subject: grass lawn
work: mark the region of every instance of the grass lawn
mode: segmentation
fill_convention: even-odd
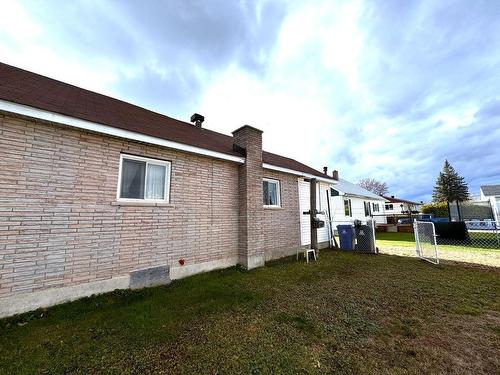
[[[415,239],[413,233],[403,233],[398,232],[394,233],[388,232],[377,232],[376,237],[377,245],[387,246],[402,247],[408,247],[415,248]]]
[[[485,247],[476,247],[470,244],[465,244],[447,245],[438,243],[439,257],[441,259],[471,263],[485,264],[484,265],[500,267],[500,248],[496,248],[492,247],[492,242],[496,247],[496,235],[493,233],[480,233],[470,232],[471,242],[477,244],[481,243],[486,244]],[[396,233],[380,232],[376,234],[377,246],[382,253],[395,255],[410,256],[416,256],[415,249],[416,245],[413,233]],[[429,245],[426,247],[428,255],[435,253],[433,247]]]
[[[235,268],[204,274],[173,282],[170,286],[136,291],[122,291],[84,299],[45,310],[0,321],[0,374],[65,373],[95,373],[118,374],[130,373],[255,374],[335,373],[341,374],[380,373],[418,374],[425,373],[460,373],[493,374],[500,369],[500,269],[454,265],[434,266],[416,259],[383,255],[378,256],[322,251],[319,261],[308,264],[290,259],[272,263],[265,267],[247,272]]]
[[[485,233],[469,232],[470,242],[465,244],[458,242],[454,244],[438,243],[439,249],[455,251],[481,251],[479,252],[489,251],[500,252],[500,236],[497,241],[496,233]],[[413,233],[404,233],[398,232],[394,233],[390,232],[380,232],[376,234],[377,245],[385,246],[404,247],[410,247],[415,249],[415,239]]]

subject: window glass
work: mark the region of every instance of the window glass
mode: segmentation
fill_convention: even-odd
[[[147,167],[146,192],[146,199],[164,199],[165,187],[165,177],[166,167],[162,165],[148,164]]]
[[[364,206],[365,216],[370,216],[371,214],[370,207],[370,203],[368,202],[364,202]]]
[[[344,199],[344,210],[345,216],[351,216],[351,203],[350,199],[346,199],[345,201]]]
[[[145,173],[146,163],[142,161],[127,159],[123,159],[122,169],[121,176],[122,174],[120,198],[143,199],[144,197],[144,191]]]
[[[280,206],[279,197],[279,183],[278,181],[274,181],[264,180],[263,183],[263,204],[267,206]]]

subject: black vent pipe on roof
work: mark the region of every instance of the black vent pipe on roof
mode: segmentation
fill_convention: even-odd
[[[190,121],[195,124],[195,127],[200,128],[202,127],[202,124],[205,118],[201,115],[197,113],[195,113],[191,116]]]

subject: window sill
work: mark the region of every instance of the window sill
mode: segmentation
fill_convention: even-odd
[[[172,203],[166,202],[154,202],[142,201],[144,202],[138,201],[114,201],[110,203],[113,206],[135,206],[156,207],[161,207],[170,206],[171,204]]]
[[[283,210],[284,208],[280,206],[264,206],[263,205],[264,209],[273,210]]]

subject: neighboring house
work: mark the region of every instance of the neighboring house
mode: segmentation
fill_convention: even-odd
[[[395,223],[398,217],[407,216],[411,213],[412,214],[416,214],[420,213],[423,203],[412,202],[412,201],[401,199],[394,196],[381,196],[385,201],[384,208],[388,223]]]
[[[0,63],[0,260],[0,317],[101,292],[166,283],[170,280],[201,272],[240,264],[248,269],[261,266],[268,260],[290,254],[310,242],[306,235],[311,221],[303,212],[309,208],[309,179],[316,178],[322,190],[328,190],[337,183],[333,178],[294,160],[262,150],[262,131],[246,125],[237,129],[229,136],[202,128],[201,120],[194,126],[119,100]],[[319,241],[324,241],[323,230]]]
[[[490,201],[492,207],[494,212],[496,222],[500,222],[500,185],[484,185],[480,187],[480,196],[481,200],[485,201],[486,200]]]
[[[386,223],[384,213],[384,205],[385,199],[361,187],[343,179],[339,179],[337,185],[331,188],[332,195],[331,198],[331,212],[334,225],[351,223],[355,220],[360,220],[363,222],[373,217],[377,223]]]

